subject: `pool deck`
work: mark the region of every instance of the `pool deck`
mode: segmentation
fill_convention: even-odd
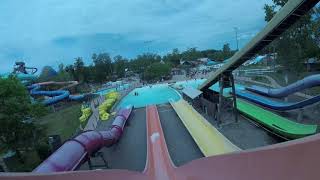
[[[104,155],[104,157],[108,163],[109,167],[113,169],[125,169],[135,171],[143,171],[146,161],[146,154],[147,150],[146,143],[146,112],[145,108],[138,108],[140,109],[135,109],[128,120],[128,124],[126,126],[123,134],[118,143],[108,148],[105,147],[100,150]],[[100,121],[100,122],[96,130],[108,130],[111,126],[112,120],[107,121]],[[98,157],[92,159],[92,165],[100,165],[104,162]],[[80,170],[85,170],[89,169],[88,163],[84,163],[80,168]],[[104,169],[103,167],[99,169]]]

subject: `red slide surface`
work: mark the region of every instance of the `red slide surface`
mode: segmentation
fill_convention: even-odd
[[[148,106],[146,111],[147,115],[147,152],[147,160],[146,167],[144,173],[149,176],[150,179],[160,180],[175,179],[174,166],[170,158],[161,126],[158,113],[156,106]]]

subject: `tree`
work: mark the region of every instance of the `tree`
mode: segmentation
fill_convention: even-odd
[[[96,55],[97,54],[93,54],[92,58],[93,58],[95,73],[94,77],[95,77],[96,82],[103,82],[109,80],[113,72],[113,70],[111,58],[109,54],[107,53],[103,53]]]
[[[85,72],[84,68],[85,70],[83,59],[81,57],[77,57],[75,60],[74,67],[73,65],[74,69],[74,77],[77,81],[82,82],[84,81],[85,77]]]
[[[172,64],[174,66],[178,66],[180,64],[181,54],[180,54],[178,49],[176,48],[174,49],[173,49],[171,53],[169,53],[163,57],[163,60],[168,63]]]
[[[157,62],[150,65],[150,66],[146,68],[145,73],[144,71],[143,79],[149,81],[160,80],[164,77],[169,75],[171,71],[171,69],[170,65]]]
[[[223,45],[222,51],[224,60],[225,60],[231,57],[233,54],[230,47],[229,43],[227,43]]]
[[[112,59],[114,59],[114,70],[117,76],[117,77],[122,78],[120,77],[124,77],[125,73],[126,65],[127,64],[127,60],[122,57],[123,56],[117,55],[119,56],[116,56]]]
[[[156,54],[148,53],[144,53],[146,54],[138,55],[136,59],[131,60],[130,64],[129,62],[129,67],[135,72],[140,74],[144,72],[146,68],[150,66],[150,65],[154,63],[162,61],[161,60],[161,56],[160,56]]]
[[[304,62],[309,58],[315,57],[319,57],[319,49],[317,41],[317,35],[316,35],[318,31],[317,27],[320,27],[319,23],[319,19],[317,19],[317,11],[312,9],[309,13],[304,16],[296,23],[292,27],[282,34],[280,38],[276,39],[271,45],[276,50],[277,56],[276,62],[283,66],[285,71],[292,71],[299,73],[303,71],[304,67]],[[273,0],[273,4],[267,4],[264,6],[265,14],[265,20],[270,21],[276,13],[278,9],[284,6],[288,0]]]
[[[45,108],[41,104],[35,103],[31,103],[31,99],[26,89],[19,80],[13,77],[9,77],[8,79],[4,79],[0,78],[0,132],[0,142],[8,149],[15,151],[20,161],[23,162],[23,159],[20,152],[29,148],[34,148],[35,145],[42,136],[43,134],[43,128],[39,125],[34,123],[32,119],[42,116],[47,112]]]
[[[182,53],[181,55],[183,60],[188,60],[186,61],[190,60],[192,61],[197,60],[197,59],[202,57],[202,55],[200,51],[196,51],[198,50],[194,47],[193,48],[189,48],[189,49],[183,52]]]

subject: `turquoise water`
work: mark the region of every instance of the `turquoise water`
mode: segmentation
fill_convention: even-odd
[[[130,92],[127,96],[122,99],[117,107],[118,108],[122,107],[126,107],[128,105],[134,105],[135,108],[143,107],[154,104],[154,105],[168,103],[169,99],[173,99],[175,101],[179,100],[181,97],[179,93],[173,89],[167,86],[169,85],[165,84],[161,84],[159,85],[154,85],[150,88],[151,87],[147,86],[141,88],[137,88]],[[135,92],[138,93],[138,97],[134,95]]]
[[[107,94],[107,93],[112,91],[116,91],[116,89],[114,88],[109,88],[111,89],[107,89],[101,90],[96,92],[95,94],[103,95]]]
[[[174,85],[174,87],[182,87],[182,89],[188,87],[198,88],[200,85],[206,81],[206,79],[197,79],[193,80],[189,80],[176,82]]]
[[[170,98],[176,101],[180,99],[181,99],[181,95],[175,90],[171,88],[166,84],[161,84],[157,85],[154,85],[150,88],[151,87],[147,86],[141,88],[137,88],[132,91],[126,96],[121,100],[117,107],[117,108],[129,106],[127,105],[134,105],[135,108],[146,107],[144,106],[155,104],[153,105],[168,103]],[[197,79],[195,80],[190,80],[177,82],[173,85],[176,86],[182,86],[183,88],[188,87],[198,88],[206,79]],[[219,91],[219,87],[217,83],[212,86],[209,88],[215,91]],[[236,84],[236,89],[241,89],[245,88],[242,85]],[[229,93],[230,89],[228,88],[224,90],[224,93]],[[133,95],[138,92],[138,96]]]
[[[107,94],[108,92],[115,91],[120,91],[125,90],[130,88],[130,84],[125,84],[118,87],[119,88],[114,88],[104,89],[96,92],[96,94],[103,95]]]

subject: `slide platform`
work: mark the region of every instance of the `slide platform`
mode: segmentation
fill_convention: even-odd
[[[190,105],[184,100],[180,100],[176,102],[170,102],[172,106],[191,135],[202,152],[206,157],[216,155],[228,153],[241,150],[240,148],[233,144],[206,120]]]

